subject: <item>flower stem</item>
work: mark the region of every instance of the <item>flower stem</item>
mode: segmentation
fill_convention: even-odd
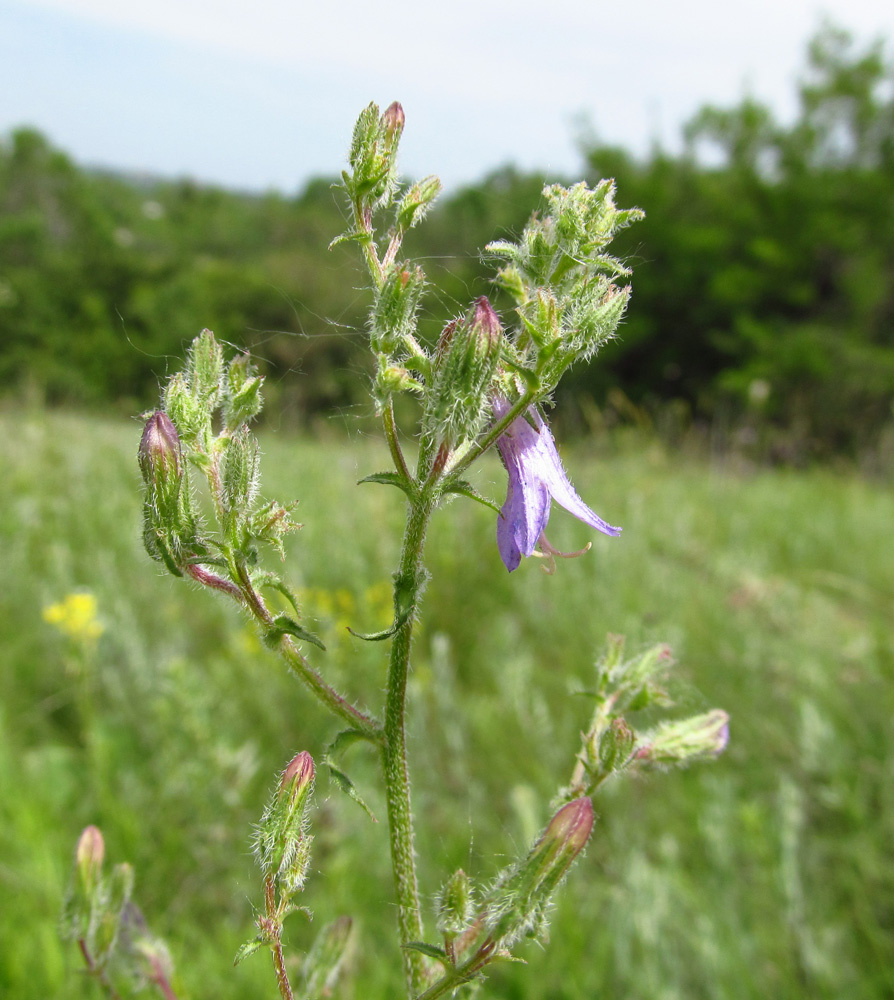
[[[388,810],[392,864],[398,908],[398,922],[405,977],[409,996],[414,997],[424,988],[427,977],[426,962],[421,953],[406,948],[407,944],[424,939],[413,843],[414,839],[406,745],[405,719],[406,693],[414,620],[423,584],[422,557],[426,528],[435,504],[429,493],[423,490],[421,497],[409,504],[401,559],[395,585],[408,593],[411,612],[393,637],[387,688],[384,729],[383,766]]]
[[[284,960],[284,956],[281,942],[282,922],[276,906],[276,897],[274,880],[272,876],[268,876],[265,881],[266,930],[271,937],[270,946],[279,990],[283,1000],[293,1000],[293,995]]]

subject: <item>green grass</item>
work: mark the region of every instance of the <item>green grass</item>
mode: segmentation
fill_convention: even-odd
[[[485,880],[511,859],[545,821],[554,788],[567,779],[589,706],[575,691],[586,687],[607,632],[625,633],[632,648],[667,639],[680,660],[676,693],[685,710],[725,707],[733,717],[730,748],[717,763],[605,788],[593,842],[559,898],[549,946],[523,952],[530,965],[495,969],[483,995],[508,999],[888,998],[894,990],[894,752],[892,494],[888,486],[829,471],[733,471],[666,454],[655,444],[600,455],[572,448],[566,460],[582,496],[625,533],[619,541],[595,537],[593,552],[545,577],[533,560],[509,577],[496,556],[493,513],[466,500],[454,502],[433,524],[427,562],[432,573],[411,682],[411,747],[423,890],[428,900],[456,865]],[[138,904],[174,952],[181,998],[273,997],[276,987],[265,955],[232,969],[232,955],[251,932],[260,889],[247,844],[274,775],[299,748],[317,755],[339,728],[261,647],[250,628],[226,602],[161,574],[142,552],[136,448],[140,427],[69,415],[0,416],[0,549],[5,573],[0,596],[0,994],[21,999],[96,996],[56,928],[74,842],[87,822],[102,827],[110,859],[136,865]],[[314,659],[326,674],[376,711],[381,703],[385,648],[349,638],[343,624],[371,631],[383,625],[382,591],[396,562],[402,507],[398,491],[354,482],[388,463],[373,440],[310,442],[268,433],[263,436],[266,494],[299,500],[304,528],[290,544],[287,575],[306,592],[330,649]],[[359,920],[354,982],[342,995],[367,1000],[400,995],[384,822],[374,825],[321,776],[315,800],[313,873],[305,896],[318,925],[345,911]],[[43,608],[81,589],[95,594],[104,631],[93,649],[80,649],[41,617]],[[377,815],[385,819],[374,759],[361,748],[348,754],[346,766]],[[559,547],[580,547],[588,529],[556,510],[550,537]],[[501,499],[502,471],[494,460],[482,470],[481,488]],[[291,952],[306,948],[314,930],[293,917]]]

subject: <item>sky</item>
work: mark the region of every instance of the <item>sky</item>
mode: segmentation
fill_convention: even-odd
[[[258,0],[0,0],[0,134],[25,124],[38,128],[79,163],[205,181],[243,190],[296,192],[313,176],[333,176],[342,168],[353,122],[364,105],[401,100],[407,116],[400,166],[408,177],[439,173],[449,191],[507,163],[570,179],[582,167],[578,141],[584,132],[643,155],[656,143],[678,149],[681,125],[707,102],[728,107],[748,94],[769,104],[783,121],[792,118],[808,40],[826,18],[851,31],[862,46],[881,36],[894,52],[894,4],[887,0],[673,0],[538,0],[451,0],[447,2]]]

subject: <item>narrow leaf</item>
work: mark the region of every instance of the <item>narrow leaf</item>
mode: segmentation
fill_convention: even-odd
[[[265,946],[266,942],[260,936],[243,944],[238,950],[234,958],[234,966],[239,964],[246,958],[253,954]]]
[[[358,481],[358,485],[365,483],[377,483],[395,486],[403,491],[411,500],[415,494],[415,486],[413,482],[396,472],[383,472],[370,475]]]
[[[328,759],[324,761],[330,771],[331,776],[340,789],[358,804],[367,814],[373,822],[378,822],[372,811],[359,794],[350,778],[342,771],[331,763]]]
[[[499,514],[500,510],[496,503],[479,493],[468,481],[462,480],[458,480],[447,485],[444,489],[444,493],[454,493],[465,496],[482,504]]]
[[[437,946],[423,942],[409,942],[401,946],[407,950],[414,950],[440,961],[445,965],[449,965],[449,960],[445,950]]]

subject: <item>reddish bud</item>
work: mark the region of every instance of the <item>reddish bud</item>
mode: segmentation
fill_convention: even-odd
[[[399,139],[405,124],[405,115],[402,107],[400,103],[395,100],[384,112],[382,118],[382,122],[385,128],[386,141],[391,148]]]
[[[166,413],[157,410],[147,421],[141,439],[138,454],[139,464],[147,485],[152,485],[159,480],[166,480],[173,476],[179,478],[182,474],[181,444],[176,428]]]
[[[313,782],[315,774],[314,762],[310,754],[303,750],[291,760],[283,772],[280,787],[281,793],[289,793],[293,798],[299,795]]]
[[[98,883],[104,858],[104,840],[100,830],[95,825],[89,825],[82,832],[77,843],[75,859],[76,867],[82,888],[88,896]]]
[[[548,825],[538,845],[551,855],[551,859],[560,856],[569,864],[587,844],[594,822],[594,814],[591,799],[585,796],[568,803],[557,812]]]
[[[499,345],[502,334],[502,326],[487,297],[482,295],[476,302],[473,320],[473,326],[487,341],[491,345]]]

